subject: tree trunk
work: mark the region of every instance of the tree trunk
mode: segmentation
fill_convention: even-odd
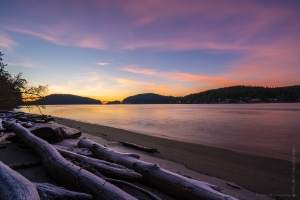
[[[0,161],[0,185],[1,183],[0,190],[0,199],[7,200],[40,200],[40,199],[36,186],[24,177],[4,164]]]
[[[120,199],[136,199],[115,186],[109,183],[89,172],[73,164],[62,157],[57,151],[54,147],[45,141],[35,136],[28,130],[24,128],[20,125],[15,123],[7,122],[6,124],[6,128],[11,131],[16,133],[22,140],[26,144],[34,150],[41,158],[43,165],[45,169],[50,175],[53,178],[64,186],[68,189],[86,193],[92,195],[94,199],[104,199],[109,200]]]
[[[179,198],[191,200],[205,199],[210,200],[219,200],[223,199],[232,200],[236,198],[221,193],[221,189],[216,186],[203,182],[191,179],[174,173],[159,167],[155,164],[144,162],[132,157],[128,156],[128,154],[124,154],[110,149],[105,147],[86,138],[82,138],[79,142],[77,146],[89,148],[93,153],[95,157],[119,164],[131,169],[141,174],[144,181],[176,198]]]

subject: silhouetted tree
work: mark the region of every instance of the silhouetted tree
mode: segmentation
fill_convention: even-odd
[[[7,71],[5,70],[5,66],[8,65],[1,62],[3,61],[2,56],[5,55],[0,52],[0,53],[0,109],[10,110],[16,108],[16,107],[21,105],[25,105],[29,108],[31,106],[26,103],[28,102],[37,100],[45,96],[45,95],[48,91],[48,87],[43,85],[28,87],[27,85],[27,81],[21,77],[23,73],[20,73],[12,78],[11,74]]]

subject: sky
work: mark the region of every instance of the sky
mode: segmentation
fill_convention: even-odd
[[[274,86],[300,85],[300,1],[294,0],[285,1],[269,0],[259,1],[249,0],[245,1],[235,0],[142,0],[61,0],[57,1],[35,0],[5,0],[1,2],[0,25],[0,51],[4,53],[3,62],[8,64],[5,69],[14,75],[22,72],[29,85],[48,85],[50,94],[59,93],[80,95],[98,99],[102,101],[122,100],[126,97],[141,93],[154,93],[165,95],[181,96],[206,90],[236,85]]]

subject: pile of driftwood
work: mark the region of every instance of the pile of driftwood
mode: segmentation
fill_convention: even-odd
[[[52,127],[44,124],[55,119],[50,116],[26,114],[19,112],[0,111],[0,142],[5,139],[14,142],[21,142],[31,148],[41,159],[41,163],[24,163],[20,166],[31,166],[42,164],[49,175],[64,187],[64,188],[46,183],[33,183],[28,180],[12,169],[17,169],[20,165],[7,166],[0,161],[0,199],[29,199],[31,200],[40,199],[141,199],[127,193],[115,185],[125,185],[146,195],[151,199],[158,200],[160,198],[150,192],[135,185],[135,181],[154,187],[163,192],[168,194],[176,199],[236,199],[222,193],[219,187],[207,183],[191,179],[174,173],[164,169],[154,164],[139,160],[139,156],[135,154],[117,152],[102,145],[94,142],[86,138],[82,138],[78,143],[79,148],[69,148],[51,144],[68,138],[74,138],[82,136],[80,131],[71,133],[66,128],[60,127]],[[137,145],[129,143],[125,143],[125,145],[151,152],[157,152],[157,149],[150,149]]]

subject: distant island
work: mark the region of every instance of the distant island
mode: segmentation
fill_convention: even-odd
[[[259,103],[282,102],[300,102],[300,85],[292,86],[281,87],[277,87],[271,88],[272,87],[249,86],[243,86],[241,85],[209,90],[202,92],[187,95],[182,97],[164,96],[152,93],[140,94],[128,97],[123,100],[122,104],[164,104],[175,103],[190,104],[223,103]]]
[[[177,97],[169,96],[164,96],[152,93],[147,93],[143,94],[140,94],[132,96],[126,98],[121,102],[124,104],[164,104],[174,102],[174,101],[176,98]]]
[[[123,102],[116,100],[114,101],[110,101],[106,103],[106,105],[117,104],[121,104]]]
[[[68,94],[53,94],[46,96],[36,101],[32,102],[29,103],[33,105],[39,104],[37,105],[52,105],[71,104],[101,104],[103,103],[99,100],[93,99],[91,98],[74,95]]]

